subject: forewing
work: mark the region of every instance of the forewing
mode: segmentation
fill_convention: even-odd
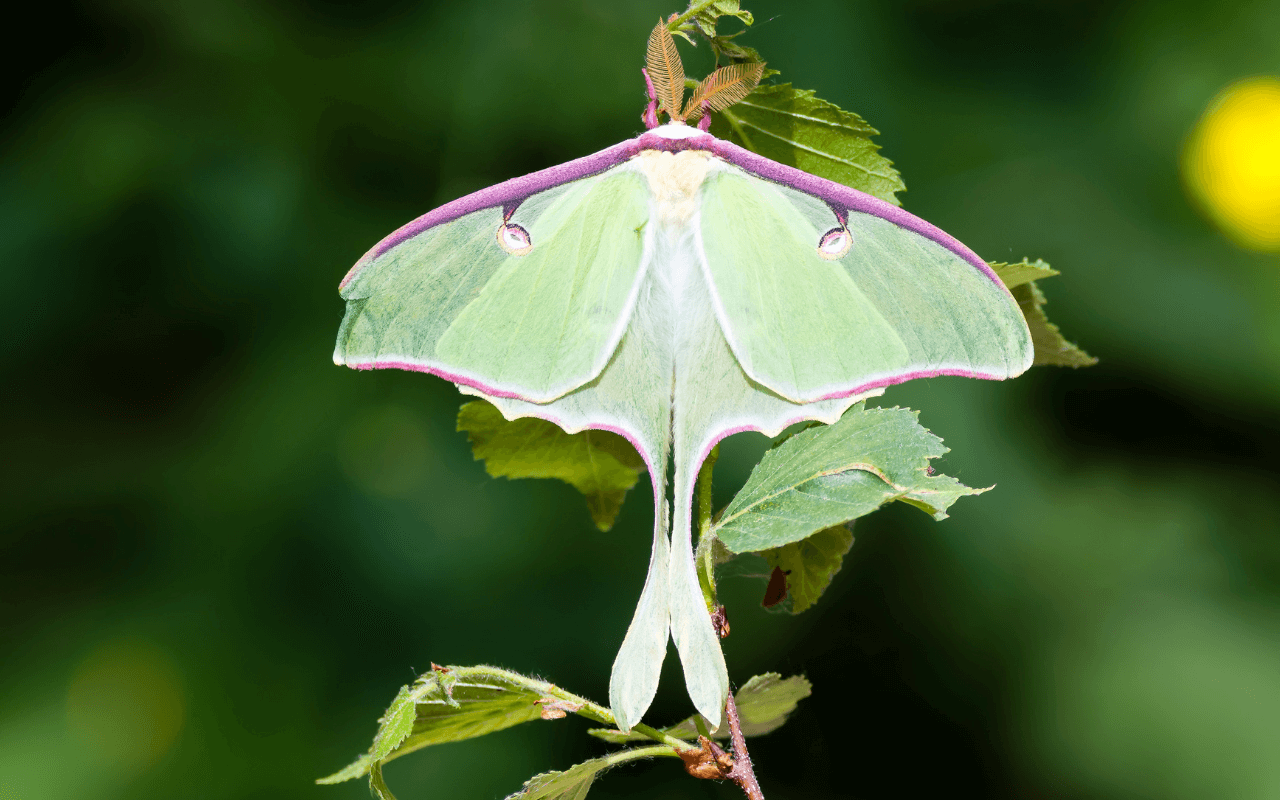
[[[342,290],[349,303],[334,360],[354,366],[389,366],[425,369],[492,392],[545,403],[599,376],[618,344],[635,303],[644,267],[648,190],[641,175],[621,165],[603,173],[557,186],[526,198],[505,218],[502,207],[479,210],[422,232],[373,257]]]
[[[874,214],[840,209],[840,216],[825,201],[725,165],[704,183],[700,228],[703,262],[718,316],[736,358],[750,378],[795,403],[839,396],[926,375],[957,374],[1003,379],[1029,367],[1030,338],[1016,305],[1003,286],[952,250],[927,237]],[[842,229],[852,240],[847,252],[840,247]]]

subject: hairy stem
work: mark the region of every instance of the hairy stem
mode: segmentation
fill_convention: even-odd
[[[449,668],[470,677],[488,675],[528,688],[533,693],[552,697],[580,707],[573,713],[616,728],[617,722],[610,710],[586,698],[567,691],[551,683],[530,678],[510,671],[488,666],[464,667],[453,667]],[[633,731],[678,751],[692,750],[697,748],[688,742],[660,731],[641,722],[632,726]]]
[[[612,753],[605,757],[607,762],[610,767],[623,763],[641,759],[661,756],[668,757],[679,757],[677,752],[667,745],[652,745],[650,746],[633,748]]]
[[[553,685],[548,685],[547,694],[583,706],[576,713],[592,720],[616,727],[617,723],[611,712],[606,708],[585,698],[573,694]],[[696,749],[690,743],[676,737],[671,736],[643,723],[636,723],[631,730],[677,750],[687,750]]]
[[[682,14],[667,23],[668,30],[674,31],[682,24],[713,5],[717,0],[704,0],[693,4]]]
[[[718,458],[718,443],[710,452],[700,468],[697,485],[699,538],[705,535],[710,528],[712,517],[712,478],[714,466]]]
[[[714,614],[718,608],[716,600],[716,589],[714,573],[715,564],[713,542],[714,537],[710,535],[712,520],[712,477],[714,465],[718,457],[718,444],[710,452],[700,468],[697,484],[697,514],[698,541],[695,557],[700,587],[709,613]]]
[[[729,692],[726,703],[726,715],[730,726],[734,763],[729,773],[728,777],[740,786],[749,800],[764,800],[764,796],[754,773],[733,694]]]

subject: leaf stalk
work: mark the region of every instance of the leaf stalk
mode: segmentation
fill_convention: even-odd
[[[616,727],[617,723],[611,712],[606,708],[586,698],[572,693],[551,684],[524,678],[532,684],[539,684],[541,693],[582,706],[575,713],[597,722]],[[694,749],[690,743],[661,731],[643,723],[637,723],[632,726],[632,730],[676,751],[681,751]],[[509,673],[499,670],[494,671],[515,677],[517,673]]]
[[[695,557],[700,587],[709,613],[714,615],[718,608],[715,579],[714,536],[711,532],[713,512],[712,479],[714,466],[718,458],[718,443],[710,452],[700,468],[697,484],[698,518],[698,542]]]
[[[702,1],[691,5],[684,13],[677,16],[668,22],[666,27],[673,32],[677,30],[681,25],[704,11],[714,5],[717,0],[700,0]]]
[[[607,763],[609,767],[628,762],[653,757],[668,757],[679,758],[678,753],[671,747],[664,745],[650,745],[650,746],[634,748],[615,752],[605,757]]]

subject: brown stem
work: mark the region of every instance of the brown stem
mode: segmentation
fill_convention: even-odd
[[[726,703],[726,713],[730,729],[733,748],[733,765],[726,776],[739,785],[749,800],[764,800],[764,796],[754,773],[733,694],[729,692]]]

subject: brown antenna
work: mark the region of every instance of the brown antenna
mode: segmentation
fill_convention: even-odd
[[[683,121],[684,117],[681,112],[684,95],[684,69],[678,53],[674,39],[664,23],[660,20],[649,37],[647,51],[647,72],[653,83],[656,96],[661,109],[666,112],[670,119]]]
[[[704,113],[704,109],[711,111],[722,111],[745,98],[759,83],[763,76],[764,62],[752,62],[729,65],[718,69],[699,83],[685,108],[683,117],[691,123],[695,121]]]

